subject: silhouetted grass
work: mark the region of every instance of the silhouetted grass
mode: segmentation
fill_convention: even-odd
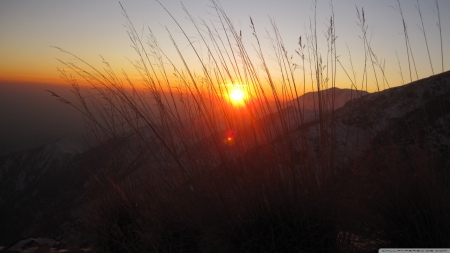
[[[146,44],[124,10],[129,36],[139,59],[133,63],[141,77],[146,90],[138,89],[131,79],[120,80],[106,63],[103,72],[72,54],[78,63],[60,61],[67,68],[74,70],[92,87],[84,90],[74,77],[62,71],[63,78],[72,85],[78,98],[78,104],[63,100],[79,109],[94,134],[105,141],[93,153],[94,165],[86,170],[91,176],[92,198],[85,207],[86,229],[96,251],[101,252],[377,252],[379,247],[449,247],[449,179],[441,176],[432,162],[427,161],[433,156],[412,154],[404,156],[391,151],[381,156],[369,154],[368,159],[349,165],[335,151],[334,97],[317,95],[316,121],[320,152],[314,150],[306,128],[304,104],[287,102],[305,92],[307,71],[309,67],[313,90],[320,94],[322,90],[335,87],[338,60],[334,19],[332,14],[326,36],[328,49],[325,63],[318,49],[318,39],[315,15],[304,40],[300,38],[298,54],[302,57],[302,77],[294,75],[294,65],[285,48],[280,34],[274,21],[271,42],[282,79],[281,84],[274,80],[266,62],[266,55],[260,44],[255,24],[250,19],[258,59],[250,58],[240,36],[219,4],[213,1],[220,27],[197,22],[186,12],[208,57],[202,57],[189,36],[173,16],[190,47],[204,73],[195,75],[169,30],[169,35],[182,63],[179,67],[162,50],[150,29]],[[369,60],[379,89],[378,73],[382,72],[382,81],[386,79],[382,65],[370,45],[364,11],[357,10],[366,57],[365,66]],[[233,107],[224,98],[230,91],[227,82],[243,84],[250,97],[242,108]],[[407,56],[412,54],[404,22]],[[364,67],[363,87],[368,81],[368,69]],[[288,106],[294,107],[295,114],[288,114]],[[227,130],[237,134],[228,140]],[[170,80],[168,72],[173,73],[177,81]],[[262,65],[262,73],[256,69]]]

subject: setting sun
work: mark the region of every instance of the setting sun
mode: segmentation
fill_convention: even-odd
[[[238,88],[234,88],[230,91],[229,95],[230,101],[235,105],[243,104],[246,97],[245,93],[242,89]]]

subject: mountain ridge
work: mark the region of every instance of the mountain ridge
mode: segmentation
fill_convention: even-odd
[[[352,164],[370,155],[380,155],[389,145],[394,144],[407,150],[420,148],[427,149],[441,159],[442,164],[448,163],[449,152],[450,100],[450,71],[404,85],[378,92],[364,94],[354,99],[343,102],[347,96],[342,96],[334,105],[335,111],[324,111],[324,122],[318,121],[315,113],[311,112],[311,120],[305,125],[296,125],[295,120],[289,130],[288,136],[297,149],[291,153],[297,159],[301,159],[302,151],[298,148],[304,144],[297,142],[307,135],[309,151],[319,160],[321,156],[328,155],[322,148],[320,138],[332,135],[330,144],[339,160],[337,165],[346,168],[351,168]],[[65,138],[56,142],[26,151],[0,156],[0,210],[0,223],[14,228],[5,233],[0,234],[0,244],[7,244],[21,237],[54,236],[61,235],[66,228],[74,225],[66,220],[77,220],[76,211],[89,189],[89,178],[85,170],[95,173],[95,164],[91,162],[91,153],[97,152],[102,159],[108,159],[108,152],[102,155],[103,151],[108,149],[108,143],[103,143],[90,150]],[[289,117],[302,111],[293,106],[281,113]],[[283,133],[266,145],[275,145],[284,140]],[[120,145],[132,141],[124,137],[113,145]],[[251,156],[252,152],[259,152],[259,146],[242,155]],[[56,222],[60,222],[59,226],[45,226],[41,224]],[[122,162],[135,161],[133,157],[127,158]],[[156,147],[154,156],[162,155]],[[353,97],[356,93],[350,92],[347,97]],[[147,161],[155,162],[151,156]],[[58,210],[64,215],[56,215]],[[129,144],[121,147],[128,148]]]

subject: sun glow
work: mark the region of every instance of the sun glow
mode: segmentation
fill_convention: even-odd
[[[243,105],[246,99],[246,94],[244,90],[238,87],[235,87],[231,89],[228,94],[229,99],[233,105]]]

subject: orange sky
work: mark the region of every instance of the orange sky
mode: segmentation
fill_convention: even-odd
[[[119,77],[124,78],[120,71],[124,70],[138,84],[142,82],[128,60],[138,59],[133,50],[124,25],[126,21],[117,2],[103,0],[94,2],[59,0],[27,1],[0,1],[0,32],[2,36],[0,47],[0,82],[64,83],[56,67],[65,68],[56,58],[66,61],[74,61],[73,57],[62,53],[50,46],[57,46],[69,51],[98,68],[103,69],[102,61],[99,55],[105,57]],[[402,84],[400,69],[402,69],[404,82],[409,82],[408,60],[401,18],[396,1],[386,0],[375,1],[365,0],[333,0],[337,41],[337,55],[349,75],[353,78],[351,62],[354,68],[358,88],[364,87],[364,44],[362,40],[355,7],[364,8],[368,31],[373,50],[385,67],[385,74],[391,86],[397,86]],[[295,52],[300,34],[305,44],[310,22],[314,17],[314,1],[296,1],[282,0],[246,1],[230,0],[222,1],[222,5],[237,31],[242,33],[242,39],[249,55],[260,73],[261,79],[267,78],[262,68],[254,49],[257,45],[250,28],[249,15],[253,19],[270,72],[279,89],[283,79],[265,30],[271,31],[270,17],[275,20],[289,56],[293,62],[301,66],[302,60]],[[145,26],[149,26],[158,40],[161,48],[180,70],[184,67],[171,42],[166,27],[172,33],[192,72],[201,77],[202,69],[188,42],[168,14],[155,1],[121,1],[139,32]],[[413,79],[426,77],[432,74],[424,39],[420,29],[421,23],[416,7],[417,1],[400,1],[408,30],[411,46],[418,74],[413,73]],[[419,0],[427,35],[434,72],[441,72],[441,51],[435,1]],[[203,60],[207,59],[207,47],[199,43],[200,37],[183,11],[179,1],[169,0],[163,2],[180,23]],[[325,35],[331,14],[330,1],[317,1],[317,35],[319,42],[319,52],[326,64],[326,39]],[[221,27],[209,1],[184,1],[185,6],[198,23],[203,19],[209,24],[214,24],[220,32]],[[444,71],[450,67],[450,53],[446,46],[450,40],[450,29],[445,25],[450,24],[450,1],[438,1],[441,18],[444,46]],[[350,88],[350,82],[345,72],[338,66],[336,86],[343,88]],[[367,63],[368,79],[367,90],[376,91],[375,80],[370,59]],[[293,73],[299,85],[303,85],[303,72],[298,69]],[[174,81],[173,69],[168,60],[164,60],[169,78]],[[306,66],[307,78],[306,91],[311,89],[309,64]],[[388,88],[380,82],[381,88]],[[145,37],[149,31],[144,30]]]

